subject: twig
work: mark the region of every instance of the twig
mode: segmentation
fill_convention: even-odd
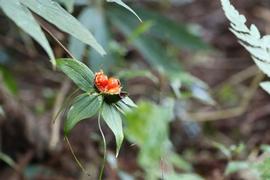
[[[253,65],[249,67],[240,72],[233,75],[227,80],[226,80],[220,84],[216,87],[213,89],[217,89],[223,86],[225,85],[223,84],[228,84],[235,85],[240,83],[251,77],[256,75],[260,71],[256,65]]]
[[[197,121],[213,121],[223,119],[233,118],[234,117],[239,116],[245,112],[248,107],[249,104],[258,87],[259,87],[259,84],[261,81],[265,76],[262,72],[258,72],[258,73],[254,78],[250,86],[249,90],[245,92],[242,100],[239,106],[235,108],[226,109],[217,111],[206,112],[202,112],[194,113],[190,114],[191,117]]]
[[[71,82],[69,79],[65,79],[62,84],[61,87],[61,88],[56,98],[56,99],[53,110],[53,117],[56,117],[64,101],[65,97],[69,91],[69,90],[71,86]],[[57,148],[57,145],[60,139],[60,131],[61,121],[58,119],[60,118],[59,116],[55,119],[55,123],[52,123],[51,125],[52,133],[51,131],[51,136],[49,144],[49,148],[52,152],[53,151]]]

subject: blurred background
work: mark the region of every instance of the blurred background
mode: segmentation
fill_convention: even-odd
[[[270,96],[259,88],[259,84],[264,78],[246,51],[238,44],[237,40],[228,29],[229,24],[225,17],[219,1],[215,0],[149,0],[125,1],[143,19],[142,23],[130,12],[116,4],[90,0],[75,0],[74,4],[69,0],[57,0],[93,33],[97,40],[106,50],[108,54],[102,57],[91,48],[67,35],[38,16],[35,17],[60,41],[64,44],[77,59],[85,63],[94,71],[102,69],[107,73],[120,79],[124,88],[139,107],[124,118],[125,140],[117,159],[114,154],[115,145],[113,135],[104,123],[103,125],[108,145],[108,151],[104,174],[106,180],[164,179],[169,180],[188,180],[207,179],[211,180],[232,179],[260,179],[258,174],[262,175],[263,179],[270,179],[269,168],[270,137],[269,108]],[[67,98],[77,87],[62,73],[53,70],[48,58],[40,46],[21,30],[0,11],[0,179],[91,179],[96,180],[102,164],[103,154],[103,145],[96,118],[82,122],[73,130],[69,137],[75,153],[91,176],[84,174],[76,163],[67,145],[63,139],[63,126],[64,116],[58,118],[55,124],[50,123]],[[232,2],[241,13],[245,14],[250,23],[255,23],[262,33],[270,34],[270,3],[266,0],[239,0]],[[50,35],[46,34],[53,49],[56,57],[68,57],[67,53]]]

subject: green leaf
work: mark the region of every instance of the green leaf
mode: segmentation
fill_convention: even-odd
[[[102,55],[106,54],[104,50],[100,44],[99,44],[91,33],[75,18],[64,9],[57,3],[51,0],[20,0],[22,4],[26,6],[34,12],[42,17],[63,31],[73,36],[79,40],[91,46],[96,50]]]
[[[56,64],[57,68],[58,68],[66,74],[69,78],[73,80],[73,81],[78,87],[84,91],[88,92],[92,90],[93,88],[93,83],[94,75],[92,71],[84,64],[76,60],[67,58],[65,59],[58,59],[56,60]]]
[[[63,4],[67,9],[69,12],[73,12],[74,1],[76,0],[53,0]]]
[[[131,42],[138,50],[144,57],[147,62],[156,69],[163,72],[176,71],[178,72],[182,70],[180,65],[174,57],[170,57],[167,53],[165,49],[160,42],[153,38],[153,37],[142,34],[135,39]],[[125,36],[129,37],[137,27],[138,23],[134,22],[133,18],[127,13],[122,10],[118,8],[110,8],[108,13],[113,23]]]
[[[159,80],[158,79],[155,75],[148,70],[144,70],[130,69],[126,69],[128,70],[123,70],[118,73],[117,76],[118,77],[121,79],[121,78],[127,80],[139,77],[143,77],[148,78],[148,79],[153,81],[154,83],[158,83]]]
[[[203,180],[203,178],[194,173],[195,174],[191,173],[184,173],[180,174],[174,173],[173,173],[166,175],[165,173],[165,177],[169,180]]]
[[[107,53],[106,55],[100,58],[97,53],[90,49],[89,48],[88,55],[88,61],[92,70],[97,71],[101,69],[101,68],[105,71],[109,71],[111,67],[115,64],[115,59],[110,51],[110,42],[112,41],[107,25],[106,19],[106,15],[104,10],[99,8],[92,9],[89,9],[88,14],[86,17],[89,23],[88,28],[91,29],[94,34],[96,38],[105,49],[106,49]],[[93,17],[92,21],[91,19],[90,21],[88,17]]]
[[[133,108],[136,108],[138,106],[127,96],[122,99],[120,100],[123,102],[127,105]]]
[[[115,105],[119,110],[121,113],[126,114],[127,112],[131,112],[132,110],[132,108],[136,108],[138,106],[127,96],[123,98],[122,99],[115,103]]]
[[[270,170],[269,172],[270,166],[270,159],[269,157],[265,159],[264,158],[263,162],[259,163],[258,167],[257,167],[260,174],[262,180],[269,180],[270,178]]]
[[[19,2],[19,0],[10,0],[6,1],[4,0],[0,0],[0,5],[3,11],[10,19],[14,21],[17,26],[18,26],[28,34],[35,40],[40,44],[47,53],[53,64],[55,65],[55,58],[52,50],[46,38],[39,25],[34,18],[30,11]]]
[[[105,56],[101,57],[100,56],[97,52],[92,49],[87,49],[87,55],[89,64],[92,70],[97,71],[101,69],[101,67],[104,71],[108,71],[109,69],[115,62],[114,57],[113,59],[112,54],[109,50],[109,46],[111,39],[106,22],[105,17],[105,12],[104,10],[97,7],[88,7],[84,9],[83,9],[78,18],[78,19],[88,30],[92,32],[99,43],[106,49],[107,53]],[[81,59],[84,57],[86,48],[86,45],[85,45],[76,39],[72,37],[70,37],[70,41],[69,48],[72,53],[76,58]],[[93,17],[90,20],[89,17]]]
[[[18,91],[17,83],[12,73],[13,72],[11,72],[6,68],[4,66],[0,66],[0,77],[3,81],[3,83],[11,93],[16,94]]]
[[[70,108],[68,113],[67,115],[67,119],[65,122],[65,134],[67,135],[73,127],[81,121],[81,120],[92,117],[93,116],[97,113],[101,106],[102,102],[102,97],[97,94],[90,95],[87,93],[80,95],[79,96],[75,98],[74,102]]]
[[[123,114],[127,114],[125,113],[130,112],[133,110],[131,108],[122,101],[121,100],[119,101],[115,104],[115,107]]]
[[[133,10],[121,0],[107,0],[107,2],[114,2],[120,5],[121,6],[122,6],[131,12],[142,22],[141,18],[137,15],[135,11]]]
[[[260,145],[260,149],[264,152],[266,153],[270,153],[270,145],[265,144],[261,144],[263,145]]]
[[[208,45],[199,37],[191,33],[187,26],[178,22],[174,21],[159,13],[151,11],[147,9],[138,8],[136,10],[141,17],[147,21],[151,21],[151,28],[149,28],[149,33],[162,40],[165,41],[169,42],[182,49],[183,48],[193,50],[203,50],[210,49]]]
[[[173,152],[173,154],[172,152],[169,156],[169,159],[173,165],[185,171],[192,171],[192,167],[189,162],[188,162],[181,157],[177,154]]]
[[[106,103],[103,104],[102,112],[102,116],[104,120],[108,126],[112,131],[114,134],[116,141],[116,156],[118,156],[120,148],[124,138],[122,126],[122,120],[120,114],[117,109],[113,106]]]
[[[172,118],[173,107],[167,107],[155,105],[154,103],[148,102],[139,102],[138,107],[131,112],[126,114],[125,133],[126,136],[130,142],[136,144],[140,149],[138,157],[138,161],[141,167],[144,168],[147,174],[147,179],[156,179],[161,178],[160,167],[160,158],[166,157],[166,162],[170,166],[172,162],[170,160],[167,156],[172,154],[171,143],[169,137],[169,123]]]
[[[212,145],[221,151],[228,159],[232,157],[232,155],[230,149],[228,148],[224,145],[220,143],[213,141],[212,140]]]
[[[0,160],[4,162],[10,166],[11,167],[15,168],[15,162],[12,160],[14,159],[12,159],[7,155],[1,152],[0,153]]]
[[[248,169],[252,167],[251,164],[245,161],[231,161],[227,166],[225,171],[225,175],[229,175],[233,173],[235,173],[242,170]]]

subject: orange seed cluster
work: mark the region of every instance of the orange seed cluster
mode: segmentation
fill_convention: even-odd
[[[112,77],[108,78],[107,75],[104,74],[102,70],[96,73],[95,74],[95,78],[94,80],[96,88],[102,93],[107,94],[119,94],[121,91],[121,87],[122,89],[119,79]]]

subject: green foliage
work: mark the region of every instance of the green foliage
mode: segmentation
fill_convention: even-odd
[[[73,36],[79,40],[93,47],[99,54],[104,55],[106,54],[104,50],[100,44],[96,40],[92,34],[77,20],[57,3],[51,0],[35,1],[37,0],[11,0],[9,1],[1,0],[0,5],[3,10],[7,16],[11,19],[21,28],[32,37],[45,49],[51,60],[54,66],[55,65],[54,56],[51,48],[48,42],[39,25],[33,16],[29,9],[43,18],[57,27],[61,30]]]
[[[0,5],[5,14],[12,20],[22,29],[37,41],[44,49],[47,53],[51,60],[54,65],[55,62],[55,58],[52,50],[46,38],[39,25],[29,10],[18,1],[20,0],[8,0],[10,1],[0,0]]]
[[[93,83],[94,75],[92,71],[84,64],[76,60],[72,59],[57,59],[56,62],[56,67],[62,71],[71,79],[72,79],[75,84],[81,89],[86,92],[89,92],[93,90]]]
[[[227,166],[225,171],[225,175],[229,175],[233,173],[237,172],[241,170],[250,169],[252,165],[251,163],[244,161],[231,161]]]
[[[96,114],[100,108],[102,104],[102,97],[97,94],[92,94],[84,93],[86,94],[82,94],[75,98],[74,102],[71,106],[67,115],[67,119],[65,125],[65,134],[67,135],[70,131],[70,130],[74,128],[74,126],[82,120],[88,118],[90,118]]]
[[[151,26],[147,32],[146,30],[147,33],[152,35],[160,40],[171,43],[177,47],[181,49],[198,50],[208,50],[210,47],[197,36],[191,33],[189,29],[185,25],[181,24],[163,16],[156,12],[150,11],[152,10],[138,8],[136,11],[142,18],[146,20],[150,20],[151,24]]]
[[[12,158],[5,154],[6,153],[0,152],[0,160],[4,162],[9,165],[9,166],[14,168],[15,167],[15,163]]]
[[[72,12],[74,7],[73,8],[74,5],[74,1],[76,0],[54,0],[54,1],[61,3],[66,7],[69,12]]]
[[[270,170],[269,172],[270,166],[270,158],[268,158],[270,157],[266,158],[263,162],[258,165],[258,170],[262,179],[262,180],[266,180],[270,179]]]
[[[3,83],[7,89],[8,90],[13,94],[16,94],[18,90],[17,83],[13,75],[8,69],[3,66],[0,66],[0,78],[3,82]]]
[[[79,16],[78,19],[83,25],[93,33],[95,37],[106,50],[107,52],[106,56],[100,57],[99,54],[91,49],[87,49],[86,53],[86,57],[87,55],[89,60],[88,59],[89,64],[94,71],[98,71],[101,68],[107,71],[115,61],[110,51],[109,50],[109,45],[111,40],[110,37],[107,26],[105,17],[105,13],[101,8],[95,7],[87,7],[82,10],[82,11]],[[72,37],[71,36],[70,41],[69,48],[73,55],[78,59],[82,59],[85,54],[86,45],[82,43],[76,39]],[[91,20],[88,18],[92,16]]]
[[[212,145],[218,149],[225,155],[227,159],[229,159],[233,158],[233,157],[241,154],[245,149],[246,148],[244,144],[242,143],[237,144],[239,145],[232,145],[228,147],[227,147],[224,145],[220,143],[216,142],[215,143],[213,140]]]
[[[189,163],[188,163],[175,153],[172,148],[172,145],[169,139],[169,123],[172,119],[173,111],[173,104],[169,102],[167,106],[160,106],[150,102],[140,102],[135,110],[129,113],[127,113],[126,118],[125,134],[129,141],[139,146],[140,150],[138,159],[139,163],[146,173],[146,179],[150,180],[155,179],[162,178],[163,175],[165,179],[180,179],[186,177],[186,179],[200,179],[199,177],[193,174],[179,174],[175,172],[174,168],[167,170],[162,176],[162,170],[160,166],[161,161],[164,160],[169,167],[174,166],[180,169],[188,172],[192,170],[192,168]]]
[[[123,79],[128,80],[139,77],[144,77],[148,78],[148,79],[153,81],[154,83],[158,83],[158,79],[154,74],[147,70],[137,70],[129,69],[127,70],[123,70],[118,73],[118,77]]]
[[[107,2],[114,2],[125,8],[131,12],[142,22],[142,21],[139,16],[138,16],[134,10],[133,10],[126,4],[121,0],[107,0]]]
[[[136,48],[144,57],[147,62],[154,68],[162,72],[176,70],[180,70],[181,65],[176,62],[176,60],[169,56],[163,46],[159,43],[153,37],[145,35],[146,34],[142,34],[136,38],[131,42]],[[108,14],[109,12],[109,17],[113,23],[125,36],[129,37],[133,32],[136,28],[138,24],[133,18],[130,14],[123,10],[118,8],[110,8]]]
[[[246,19],[244,15],[239,14],[239,13],[231,4],[229,0],[221,0],[222,6],[226,16],[231,23],[231,27],[230,29],[234,35],[238,38],[241,45],[245,47],[245,48],[251,55],[253,59],[257,65],[266,75],[270,76],[270,55],[269,50],[270,36],[268,35],[262,36],[256,26],[253,23],[249,28],[246,24]],[[270,91],[269,86],[269,82],[265,82],[260,85],[268,92]]]
[[[117,109],[112,105],[110,105],[106,103],[104,103],[102,109],[102,116],[104,120],[110,129],[111,129],[115,136],[117,146],[116,147],[116,156],[118,156],[121,145],[123,141],[124,136],[122,126],[122,121],[121,116]]]
[[[104,50],[98,43],[95,39],[94,36],[71,15],[58,4],[50,0],[37,1],[35,0],[21,0],[22,5],[23,4],[36,13],[45,19],[49,22],[53,24],[60,29],[65,32],[68,33],[81,41],[91,46],[98,51],[101,55],[105,55],[106,54]]]

